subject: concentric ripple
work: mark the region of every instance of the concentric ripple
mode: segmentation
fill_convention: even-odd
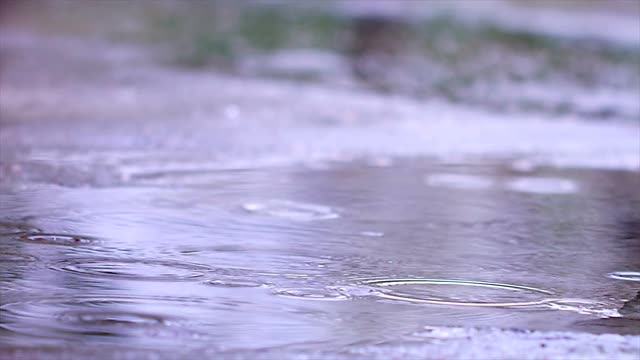
[[[500,283],[476,281],[445,279],[403,279],[374,279],[361,281],[362,284],[381,288],[403,286],[411,286],[420,285],[420,290],[413,288],[411,292],[404,292],[396,290],[383,290],[376,292],[377,296],[387,299],[421,303],[464,306],[496,307],[532,306],[541,305],[550,301],[546,298],[539,298],[540,295],[552,295],[549,291],[532,287]],[[451,291],[442,292],[438,287],[445,286],[470,287],[496,289],[502,291],[523,293],[518,296],[497,294],[491,294],[483,296],[479,300],[471,299],[478,294],[466,295],[470,300],[462,298],[456,298],[456,294],[451,294]],[[537,299],[521,299],[524,293],[526,297],[531,297],[531,295],[536,295]],[[504,298],[509,300],[491,301],[492,297]],[[420,294],[424,291],[424,285],[427,285],[428,292],[424,295]]]
[[[3,314],[3,321],[0,325],[1,328],[11,332],[48,339],[52,338],[73,340],[81,336],[95,336],[107,341],[115,341],[123,337],[134,337],[142,342],[151,341],[158,345],[157,340],[183,338],[189,340],[195,338],[196,332],[190,328],[191,321],[187,318],[169,314],[184,314],[189,312],[183,310],[187,305],[190,310],[195,304],[192,300],[179,298],[122,296],[87,296],[78,295],[70,297],[59,297],[6,304],[0,307]],[[150,308],[147,304],[154,304]]]
[[[613,279],[631,281],[640,281],[640,272],[630,271],[620,271],[618,272],[613,272],[607,275],[609,277]]]
[[[97,239],[89,237],[83,236],[70,235],[60,234],[31,234],[29,235],[24,235],[19,237],[19,241],[42,244],[59,245],[73,246],[80,245],[87,245],[96,243]]]
[[[294,288],[276,289],[273,291],[276,295],[293,298],[309,300],[336,301],[350,300],[350,296],[330,287],[315,288],[309,287],[304,288]]]
[[[330,207],[321,205],[297,202],[286,200],[269,200],[264,202],[256,202],[246,203],[242,205],[243,209],[249,212],[283,218],[293,220],[303,221],[322,220],[339,218],[339,214]]]
[[[134,280],[179,281],[202,277],[210,268],[204,265],[184,262],[143,259],[96,258],[81,258],[60,261],[49,267],[54,270],[89,276],[110,277]]]

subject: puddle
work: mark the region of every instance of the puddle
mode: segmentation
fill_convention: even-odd
[[[50,266],[51,269],[90,277],[107,277],[146,281],[171,281],[188,280],[204,276],[206,272],[211,270],[207,266],[182,262],[142,259],[91,258],[76,259],[64,260]]]
[[[1,194],[0,213],[17,218],[28,214],[36,225],[45,224],[45,233],[19,232],[2,235],[1,270],[4,275],[0,300],[1,327],[12,344],[108,344],[116,348],[177,347],[214,343],[230,349],[254,349],[295,343],[302,349],[330,348],[379,339],[407,339],[407,335],[425,326],[495,327],[538,330],[631,333],[636,305],[628,300],[637,295],[638,272],[612,270],[634,268],[638,255],[633,240],[638,232],[636,173],[536,168],[536,179],[514,175],[508,164],[483,164],[481,177],[476,166],[440,164],[428,160],[395,160],[392,166],[372,166],[347,162],[318,171],[302,166],[284,170],[221,171],[218,186],[118,186],[93,189],[41,185],[30,191]],[[501,185],[513,186],[514,181],[523,191],[498,191]],[[569,189],[563,179],[579,183]],[[620,321],[587,322],[604,319],[624,319]]]

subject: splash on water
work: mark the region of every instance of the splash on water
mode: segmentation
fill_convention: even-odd
[[[574,193],[579,189],[576,183],[568,179],[548,177],[543,178],[529,177],[522,177],[513,180],[507,183],[507,188],[513,191],[537,194],[569,194]]]
[[[305,221],[335,219],[340,217],[338,213],[328,206],[283,200],[270,200],[263,202],[252,202],[243,204],[242,208],[247,211],[252,213],[272,216],[292,220]]]

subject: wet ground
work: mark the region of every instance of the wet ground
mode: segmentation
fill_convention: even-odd
[[[3,30],[0,123],[0,343],[7,358],[274,358],[528,358],[635,359],[640,351],[640,176],[640,130],[637,115],[638,103],[604,95],[605,102],[616,109],[605,119],[582,116],[580,111],[503,112],[437,98],[426,99],[324,82],[294,81],[161,66],[139,47],[90,39],[39,33],[12,23]],[[625,86],[620,92],[633,97]]]
[[[622,315],[618,310],[638,292],[638,209],[637,174],[623,171],[521,169],[498,164],[445,164],[419,159],[379,159],[260,169],[208,170],[161,170],[135,174],[119,184],[95,186],[44,184],[4,185],[1,196],[2,296],[2,340],[13,347],[42,348],[81,345],[107,345],[120,350],[163,349],[239,351],[285,347],[291,350],[320,351],[373,343],[406,340],[426,326],[470,326],[601,333],[638,334],[637,310]]]

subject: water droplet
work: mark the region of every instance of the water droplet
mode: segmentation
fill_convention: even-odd
[[[270,200],[263,202],[247,203],[242,205],[243,209],[250,212],[258,214],[262,214],[294,220],[308,221],[313,220],[317,220],[334,219],[339,217],[339,214],[333,211],[333,209],[327,206],[312,204],[296,202],[285,200]]]
[[[572,181],[568,179],[554,178],[549,177],[547,178],[522,177],[522,178],[515,179],[507,183],[507,188],[513,191],[538,194],[566,194],[575,193],[577,190],[577,185]]]
[[[142,259],[93,258],[86,258],[80,259],[63,260],[49,267],[54,270],[83,275],[120,278],[134,280],[159,280],[172,281],[187,280],[203,276],[205,272],[212,270],[208,267],[203,265],[183,262]]]
[[[640,281],[640,272],[630,271],[621,271],[617,272],[613,272],[608,274],[607,276],[613,279],[621,280],[634,281]]]
[[[28,235],[20,236],[18,240],[22,241],[41,244],[60,245],[66,245],[70,246],[81,245],[86,245],[94,243],[98,241],[96,239],[84,236],[67,235],[59,234],[34,234],[32,235]]]
[[[425,178],[425,182],[430,186],[443,187],[468,190],[484,190],[492,187],[494,183],[492,179],[484,176],[476,175],[452,174],[444,173],[442,174],[437,174],[429,175]]]

